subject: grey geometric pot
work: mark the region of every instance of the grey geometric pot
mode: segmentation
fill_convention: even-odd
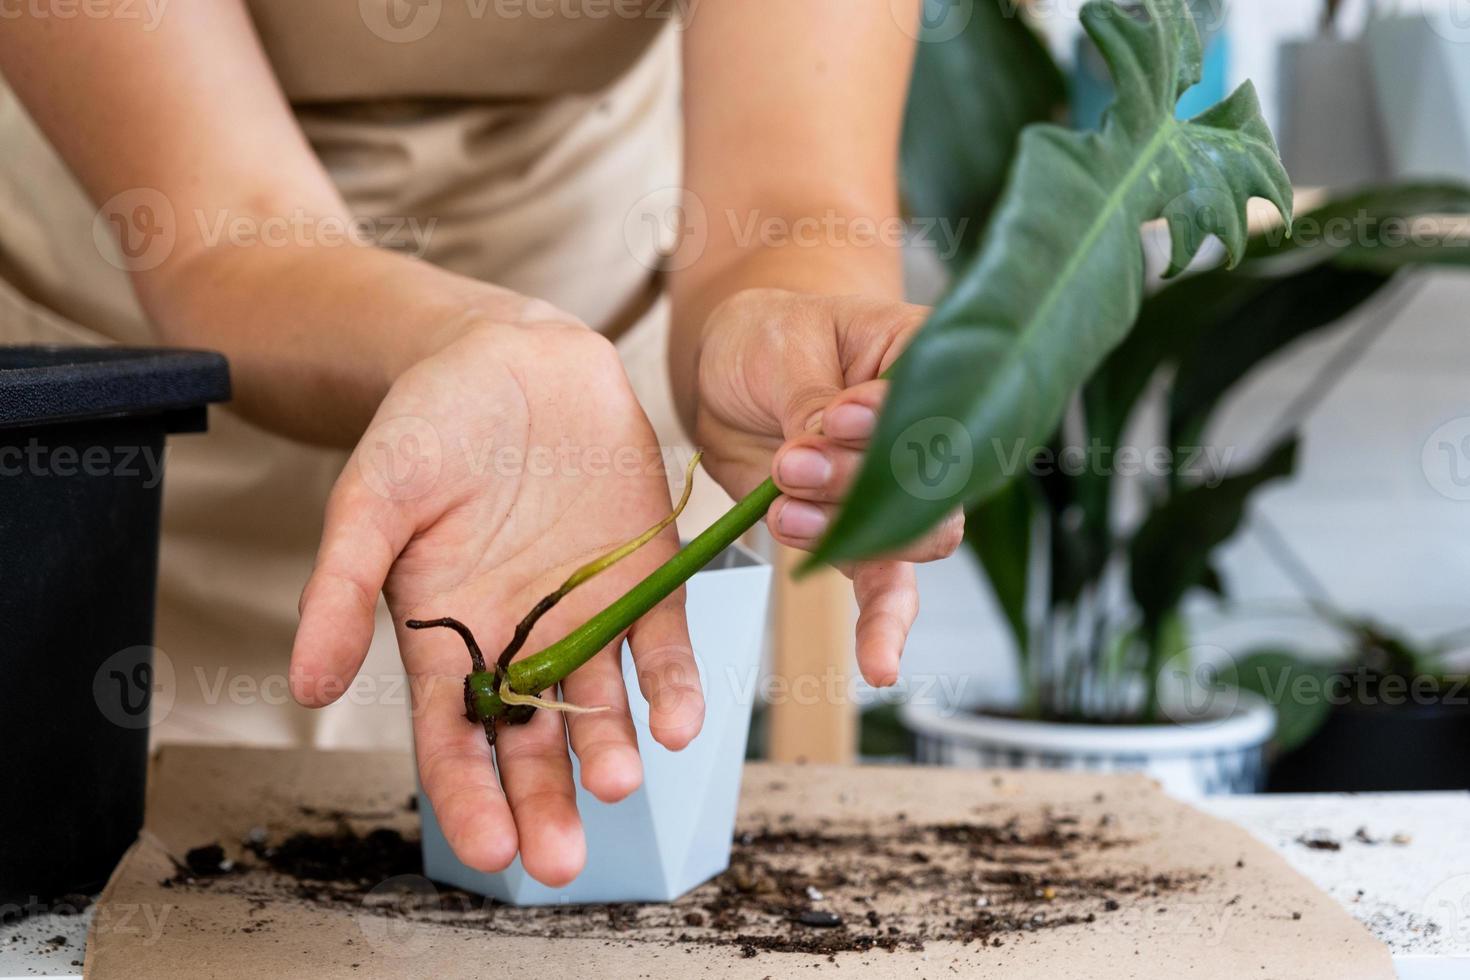
[[[1328,38],[1283,42],[1278,53],[1280,123],[1278,133],[1282,159],[1296,186],[1341,188],[1385,180],[1388,168],[1367,51],[1359,41]]]
[[[575,755],[573,759],[578,809],[586,835],[587,863],[581,874],[565,888],[553,889],[533,880],[518,859],[505,871],[488,875],[465,866],[454,856],[422,791],[419,795],[425,874],[431,879],[518,905],[670,901],[727,869],[747,738],[765,629],[771,568],[739,546],[728,549],[687,583],[687,617],[707,707],[702,732],[681,752],[670,752],[652,739],[648,726],[648,707],[625,647],[623,654],[624,676],[643,763],[643,785],[616,805],[603,803],[582,788]]]

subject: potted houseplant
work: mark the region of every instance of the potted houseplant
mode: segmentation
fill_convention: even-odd
[[[155,686],[152,645],[165,436],[205,430],[207,404],[229,398],[228,370],[223,357],[209,352],[105,347],[0,346],[0,581],[0,623],[5,635],[6,682],[0,690],[0,737],[7,749],[7,780],[27,793],[0,813],[0,904],[32,901],[99,889],[141,827],[148,751],[149,700]]]
[[[1255,791],[1265,782],[1265,745],[1274,725],[1259,683],[1222,698],[1212,691],[1170,689],[1170,678],[1200,678],[1179,606],[1191,591],[1225,592],[1208,558],[1235,532],[1255,490],[1290,473],[1296,451],[1295,426],[1327,393],[1349,364],[1334,357],[1287,407],[1272,446],[1252,464],[1227,471],[1204,438],[1211,416],[1234,386],[1293,342],[1347,322],[1343,318],[1416,263],[1466,264],[1470,257],[1427,230],[1413,249],[1395,242],[1417,218],[1470,211],[1470,185],[1409,184],[1371,189],[1330,201],[1297,219],[1299,234],[1289,240],[1277,228],[1253,236],[1238,267],[1185,276],[1145,300],[1132,333],[1078,390],[1071,414],[1040,459],[1018,460],[1018,478],[968,515],[967,534],[1014,635],[1021,662],[1022,697],[1003,714],[955,711],[959,706],[906,705],[920,761],[1147,770],[1175,792]],[[1150,473],[1147,454],[1121,444],[1127,427],[1150,389],[1162,404],[1165,439]],[[1358,230],[1346,238],[1329,232],[1349,218]],[[1388,321],[1369,318],[1362,344]],[[1120,504],[1142,515],[1120,519]]]
[[[1234,261],[1246,251],[1245,208],[1249,197],[1264,197],[1289,216],[1291,189],[1249,83],[1191,120],[1175,118],[1179,96],[1199,80],[1203,47],[1184,0],[1145,0],[1134,8],[1093,0],[1082,9],[1083,24],[1114,73],[1116,98],[1096,132],[1081,133],[1045,123],[1026,125],[1032,99],[1012,101],[988,132],[1011,132],[1018,149],[1010,166],[986,169],[972,182],[967,172],[974,149],[957,142],[935,143],[928,158],[957,179],[933,185],[937,194],[954,193],[962,205],[932,212],[954,218],[988,216],[986,233],[960,252],[956,284],[888,373],[893,386],[865,461],[830,531],[809,561],[831,561],[879,555],[924,533],[958,506],[977,504],[1004,490],[1011,475],[993,454],[972,450],[998,443],[1030,451],[1048,443],[1074,391],[1130,332],[1143,298],[1144,258],[1138,236],[1140,226],[1162,215],[1171,221],[1170,271],[1182,271],[1210,235],[1217,235]],[[520,660],[516,643],[492,663],[470,643],[472,670],[466,680],[466,712],[493,739],[497,725],[523,721],[531,711],[567,709],[541,697],[759,521],[779,493],[768,480],[626,594],[552,646]],[[959,130],[947,110],[982,99],[985,93],[957,84],[934,109],[937,123]],[[974,70],[975,58],[958,51],[959,68]],[[934,77],[915,78],[916,92],[930,90]],[[447,619],[415,626],[458,625]],[[558,594],[576,585],[581,570]]]
[[[1305,218],[1307,234],[1294,239],[1278,228],[1240,245],[1241,266],[1177,280],[1143,302],[1131,337],[1089,378],[1052,403],[1071,403],[1068,424],[1053,432],[1040,468],[1014,440],[967,448],[999,455],[1010,462],[988,480],[1004,487],[968,514],[969,534],[1022,654],[1023,695],[1005,718],[953,713],[957,705],[904,706],[922,761],[1144,768],[1183,791],[1256,788],[1263,777],[1262,748],[1271,730],[1271,712],[1255,697],[1203,701],[1161,697],[1161,668],[1187,646],[1177,609],[1187,591],[1219,586],[1206,557],[1235,530],[1254,489],[1290,471],[1294,448],[1286,438],[1242,473],[1209,473],[1208,486],[1172,469],[1144,492],[1149,519],[1117,527],[1117,448],[1135,404],[1152,377],[1171,371],[1168,453],[1176,461],[1189,455],[1220,396],[1252,366],[1309,331],[1326,327],[1382,288],[1400,266],[1420,261],[1464,261],[1454,248],[1395,248],[1387,235],[1419,215],[1466,210],[1464,187],[1424,184],[1374,189],[1331,202]],[[974,34],[924,46],[905,133],[904,177],[907,198],[925,214],[987,216],[1000,190],[996,145],[1014,151],[1023,122],[1053,117],[1065,95],[1059,71],[1019,18],[991,17],[990,4],[976,4]],[[1237,202],[1225,187],[1204,187],[1168,215],[1171,246],[1198,239]],[[971,101],[934,105],[916,100],[927,90],[946,90],[945,75],[975,94]],[[1087,338],[1058,331],[1059,347],[1032,351],[1035,377],[1052,375],[1048,361],[1072,356],[1059,345]],[[964,290],[970,257],[986,248],[994,226],[972,238],[951,271]],[[1093,471],[1069,475],[1057,463],[1080,457]],[[993,49],[1002,43],[1018,53],[1003,62]],[[960,415],[930,403],[932,416]],[[1087,455],[1095,443],[1104,447],[1103,459]],[[964,395],[951,393],[950,405],[964,405]],[[1341,223],[1358,232],[1341,236]]]
[[[1470,788],[1470,757],[1463,749],[1470,741],[1470,676],[1452,669],[1445,655],[1454,645],[1447,639],[1421,644],[1367,619],[1346,615],[1318,602],[1319,616],[1338,633],[1343,642],[1338,654],[1308,656],[1291,647],[1275,646],[1253,650],[1223,672],[1220,683],[1254,691],[1270,702],[1280,718],[1275,743],[1277,754],[1269,766],[1266,789],[1281,792],[1338,792],[1460,790]]]
[[[1239,267],[1188,275],[1147,298],[1132,333],[1079,389],[1072,412],[1039,461],[1016,458],[1022,473],[968,516],[967,533],[1014,635],[1022,669],[1022,698],[1001,714],[955,713],[959,705],[907,705],[904,712],[922,762],[1145,769],[1177,792],[1250,792],[1264,784],[1264,752],[1274,721],[1255,684],[1227,699],[1168,687],[1169,677],[1199,677],[1179,607],[1190,591],[1226,592],[1209,554],[1236,532],[1254,491],[1291,473],[1297,446],[1295,423],[1317,405],[1346,367],[1334,359],[1289,405],[1273,446],[1248,466],[1226,472],[1204,439],[1209,421],[1232,387],[1294,342],[1334,327],[1416,263],[1470,264],[1462,249],[1426,230],[1415,248],[1393,245],[1416,218],[1470,212],[1470,185],[1404,184],[1337,198],[1298,219],[1298,237],[1286,238],[1277,228],[1254,236]],[[1121,443],[1149,388],[1163,402],[1163,466],[1148,474],[1147,455]],[[1350,238],[1329,232],[1346,219],[1358,229]],[[1376,333],[1386,321],[1370,319],[1364,330]],[[1142,515],[1120,520],[1120,510],[1142,510]],[[1125,501],[1126,488],[1142,502]]]

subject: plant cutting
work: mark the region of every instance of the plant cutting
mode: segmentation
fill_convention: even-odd
[[[1081,20],[1113,72],[1117,96],[1099,132],[1079,133],[1046,123],[1026,127],[979,253],[891,371],[892,391],[867,459],[842,510],[811,561],[849,559],[880,554],[924,534],[956,506],[974,503],[1004,488],[1002,467],[983,454],[973,458],[958,481],[933,493],[925,452],[939,442],[916,443],[910,430],[938,419],[953,422],[952,430],[932,434],[984,447],[994,440],[1040,447],[1054,429],[1072,392],[1127,333],[1142,303],[1144,266],[1137,229],[1160,215],[1170,219],[1172,270],[1181,270],[1211,233],[1223,241],[1234,262],[1244,250],[1246,199],[1262,195],[1289,216],[1291,191],[1250,84],[1192,120],[1175,119],[1178,96],[1200,78],[1200,38],[1184,0],[1146,0],[1135,8],[1094,0],[1083,8]],[[770,480],[751,492],[679,553],[579,628],[537,654],[492,668],[481,657],[467,679],[467,708],[481,725],[521,722],[538,707],[560,707],[539,697],[567,677],[759,520],[780,493]]]

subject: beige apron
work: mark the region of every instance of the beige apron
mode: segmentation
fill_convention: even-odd
[[[663,360],[667,317],[646,259],[629,247],[627,217],[642,197],[678,184],[677,35],[664,15],[568,17],[569,1],[363,0],[358,4],[252,0],[251,8],[265,47],[307,136],[358,218],[418,219],[427,261],[555,303],[606,332],[636,323],[619,342],[642,399],[664,441],[679,441]],[[405,745],[408,697],[390,625],[381,605],[376,639],[358,683],[337,705],[316,713],[297,708],[287,694],[286,677],[299,593],[313,562],[324,502],[346,454],[301,446],[256,428],[226,408],[212,411],[208,436],[177,436],[168,454],[156,643],[160,651],[156,738],[334,746]],[[93,245],[93,207],[8,91],[0,87],[0,343],[153,343],[153,334],[122,273]],[[587,0],[587,10],[635,9]]]

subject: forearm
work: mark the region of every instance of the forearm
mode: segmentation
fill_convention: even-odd
[[[687,426],[696,413],[698,350],[710,312],[744,288],[765,287],[831,295],[854,294],[901,298],[897,177],[898,141],[919,19],[919,0],[706,0],[684,32],[685,183],[690,199],[685,215],[705,226],[686,238],[673,263],[674,324],[670,366],[676,398]]]
[[[19,12],[0,29],[0,71],[124,244],[159,248],[132,265],[134,287],[162,343],[216,348],[232,359],[236,406],[255,422],[295,438],[337,445],[351,444],[397,375],[478,316],[499,314],[506,293],[350,239],[353,216],[301,132],[256,37],[245,0],[178,4],[150,31],[123,17],[51,17]]]
[[[391,384],[402,372],[480,322],[516,322],[522,305],[519,296],[368,245],[297,246],[213,246],[134,283],[162,343],[220,350],[231,360],[236,409],[256,424],[296,439],[319,444],[350,446],[363,431]]]

